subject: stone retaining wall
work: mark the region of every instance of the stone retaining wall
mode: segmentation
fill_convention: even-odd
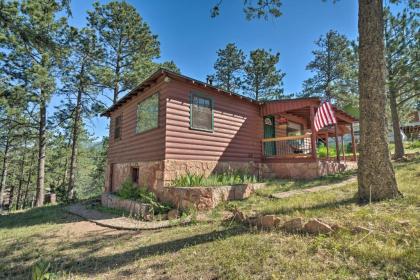
[[[246,184],[227,186],[203,187],[164,187],[158,194],[159,200],[170,203],[177,208],[184,209],[194,207],[200,210],[204,210],[213,208],[223,201],[234,200],[239,200],[247,198],[256,190],[265,186],[265,183],[256,183],[252,184]]]
[[[146,220],[153,220],[153,209],[151,205],[130,200],[120,198],[110,193],[103,193],[101,196],[101,204],[105,207],[125,210],[135,217],[139,217]]]

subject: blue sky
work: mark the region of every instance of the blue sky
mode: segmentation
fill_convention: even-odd
[[[214,19],[210,18],[210,10],[218,0],[133,0],[128,2],[137,8],[138,12],[149,25],[153,33],[158,35],[161,46],[161,57],[159,61],[173,60],[181,70],[182,74],[204,81],[207,74],[213,73],[213,65],[216,59],[216,51],[232,41],[247,54],[252,49],[261,48],[270,49],[274,52],[280,52],[280,61],[279,66],[286,75],[284,81],[285,94],[294,93],[300,91],[303,80],[311,76],[310,72],[305,70],[306,65],[312,58],[311,52],[314,48],[314,41],[329,30],[334,29],[353,40],[357,39],[357,0],[344,0],[338,1],[334,4],[332,0],[283,0],[282,11],[283,15],[278,19],[246,21],[242,9],[242,0],[223,0],[220,16]],[[91,9],[93,1],[87,1],[76,0],[71,2],[73,16],[68,20],[71,25],[81,27],[86,24],[86,11]],[[87,124],[89,129],[96,136],[101,137],[108,134],[107,128],[108,120],[104,118],[96,118]]]

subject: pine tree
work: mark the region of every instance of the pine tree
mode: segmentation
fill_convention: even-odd
[[[42,206],[44,201],[45,163],[47,136],[47,105],[56,88],[55,72],[60,64],[61,59],[65,56],[66,47],[64,35],[67,25],[65,17],[58,17],[58,13],[68,9],[68,3],[64,1],[44,0],[33,0],[1,4],[7,8],[2,11],[0,22],[2,28],[2,47],[7,50],[2,56],[7,56],[6,70],[13,75],[14,83],[19,84],[26,89],[32,100],[36,103],[38,110],[38,155],[37,178],[36,206]]]
[[[340,34],[337,31],[329,30],[324,37],[323,35],[315,42],[317,49],[313,51],[314,59],[307,65],[306,69],[314,73],[314,76],[304,81],[303,86],[303,91],[302,96],[316,96],[332,100],[343,107],[352,103],[351,101],[357,99],[358,94],[357,89],[354,85],[357,84],[357,59],[356,52],[351,43],[345,36]]]
[[[390,159],[386,134],[387,134],[387,123],[385,111],[386,105],[386,71],[384,37],[383,5],[381,0],[359,0],[359,87],[360,97],[359,101],[360,113],[360,146],[359,150],[360,154],[358,164],[358,196],[360,201],[374,201],[398,197],[400,194],[398,190],[394,170]]]
[[[244,90],[246,95],[250,96],[256,100],[273,100],[281,98],[283,93],[282,82],[285,75],[282,71],[276,68],[279,61],[280,55],[279,53],[271,54],[270,52],[263,49],[258,49],[251,52],[244,68],[245,72],[244,85]]]
[[[218,57],[214,65],[215,72],[214,79],[215,85],[216,85],[228,91],[235,92],[242,88],[242,84],[241,73],[245,65],[245,56],[242,50],[238,49],[234,43],[228,43],[224,49],[219,49],[217,52]]]
[[[404,149],[400,127],[400,117],[399,110],[403,107],[409,110],[406,105],[414,105],[415,98],[420,96],[419,89],[420,64],[419,55],[420,36],[418,27],[419,27],[418,21],[415,12],[409,9],[405,9],[400,13],[394,16],[388,8],[385,12],[385,35],[386,61],[388,77],[388,95],[391,113],[395,147],[394,156],[397,160],[404,156]]]
[[[103,57],[103,50],[99,47],[95,33],[89,29],[85,28],[79,31],[72,29],[71,34],[72,39],[70,44],[71,52],[64,72],[63,79],[64,86],[63,90],[69,98],[65,108],[71,108],[70,116],[72,116],[71,139],[71,152],[69,166],[69,173],[67,191],[68,199],[73,200],[75,197],[74,191],[75,185],[75,176],[78,152],[78,144],[80,127],[83,125],[83,118],[92,116],[97,113],[98,109],[103,107],[98,98],[99,89],[97,86],[97,77],[94,75],[97,73],[98,63]]]
[[[95,1],[93,10],[88,12],[88,17],[89,27],[96,31],[105,53],[102,65],[97,75],[100,79],[102,86],[113,91],[113,103],[116,103],[121,93],[131,89],[144,79],[145,77],[155,65],[152,61],[155,58],[159,57],[160,51],[159,41],[157,40],[157,36],[152,34],[150,28],[143,20],[134,7],[124,1],[122,2],[113,1],[103,5]]]

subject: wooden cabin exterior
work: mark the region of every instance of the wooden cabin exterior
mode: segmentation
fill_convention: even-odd
[[[245,172],[265,177],[313,178],[347,168],[355,158],[355,142],[352,146],[354,154],[351,159],[344,156],[328,157],[321,160],[317,157],[316,146],[323,141],[328,144],[333,137],[338,148],[340,144],[338,138],[352,131],[352,123],[356,120],[344,112],[335,108],[338,126],[315,133],[311,123],[321,100],[312,98],[260,102],[225,91],[208,84],[166,70],[160,69],[102,114],[111,119],[110,129],[105,191],[115,191],[128,176],[140,185],[145,186],[159,194],[161,188],[170,184],[172,180],[187,173],[208,175],[226,170],[239,169]]]

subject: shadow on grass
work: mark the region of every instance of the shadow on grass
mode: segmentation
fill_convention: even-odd
[[[25,227],[44,224],[58,224],[69,223],[81,220],[75,216],[68,214],[64,211],[64,205],[51,205],[47,206],[29,209],[21,212],[13,212],[7,215],[0,216],[0,228],[7,228],[9,229],[14,228]]]
[[[229,228],[191,236],[180,239],[140,247],[121,253],[104,256],[93,256],[88,253],[86,258],[77,261],[91,265],[87,266],[80,266],[72,267],[72,271],[75,273],[92,273],[92,268],[97,271],[107,271],[111,267],[116,268],[127,265],[134,260],[137,260],[153,256],[166,254],[169,253],[174,253],[185,248],[192,246],[203,244],[217,240],[226,239],[230,237],[243,234],[249,231],[248,228],[241,226],[236,226]]]
[[[98,255],[97,252],[102,250],[106,247],[113,246],[117,244],[129,242],[132,238],[139,238],[139,232],[126,232],[120,235],[90,235],[87,240],[72,242],[70,241],[63,246],[59,246],[56,250],[55,256],[50,256],[45,259],[51,263],[51,271],[59,271],[76,275],[93,275],[97,273],[104,273],[130,264],[136,261],[150,257],[163,255],[169,253],[175,253],[185,248],[228,238],[246,233],[249,229],[239,225],[232,225],[232,227],[220,230],[197,234],[183,238],[154,244],[142,244],[126,248],[129,250],[119,253],[108,251],[107,255],[102,254]],[[12,277],[12,279],[25,279],[30,276],[31,267],[27,265],[20,265],[12,270],[2,271],[0,264],[0,278],[5,277]],[[67,250],[77,250],[81,248],[86,249],[82,252],[69,257],[66,253]],[[39,257],[31,254],[27,260],[34,260]],[[19,259],[12,257],[9,262],[19,261]],[[3,250],[0,255],[8,253]],[[7,247],[7,250],[13,249],[12,247]]]

